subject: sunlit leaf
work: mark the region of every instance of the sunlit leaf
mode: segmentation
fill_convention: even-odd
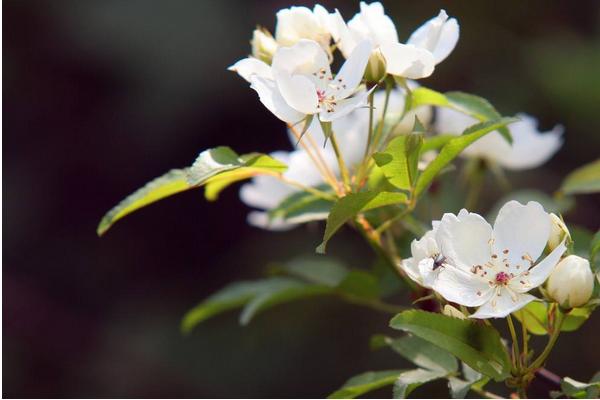
[[[219,147],[201,152],[190,168],[172,170],[166,174],[153,180],[130,195],[109,211],[102,219],[97,230],[98,235],[104,234],[116,221],[133,212],[157,201],[183,191],[206,185],[206,197],[210,200],[216,199],[220,191],[234,182],[261,174],[267,174],[280,173],[286,170],[286,165],[269,156],[256,153],[240,156],[228,147]]]
[[[416,185],[415,194],[418,196],[430,185],[433,180],[442,170],[446,166],[464,150],[468,146],[485,135],[517,120],[513,118],[500,118],[502,119],[492,121],[484,122],[474,125],[466,129],[461,136],[458,136],[448,141],[443,147],[438,155],[427,167],[420,175]]]
[[[531,302],[520,310],[512,314],[522,323],[524,323],[529,332],[536,335],[548,335],[548,310],[549,304],[542,302]],[[561,330],[567,332],[577,330],[589,317],[592,310],[589,308],[582,307],[572,309],[565,317]]]
[[[500,333],[490,326],[479,325],[475,321],[452,318],[439,314],[416,310],[411,310],[399,314],[391,320],[390,324],[392,328],[409,332],[449,352],[460,359],[474,369],[499,381],[509,376],[511,367],[508,355],[500,339]]]
[[[334,205],[328,217],[325,231],[323,241],[317,248],[317,252],[324,253],[326,248],[326,244],[336,231],[348,221],[352,219],[359,213],[385,206],[396,204],[402,204],[407,201],[407,197],[405,193],[389,192],[368,192],[352,193],[347,195],[338,200]]]

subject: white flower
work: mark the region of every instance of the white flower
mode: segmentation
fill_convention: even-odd
[[[365,105],[368,92],[362,91],[357,94],[371,50],[370,44],[366,41],[360,44],[342,66],[339,72],[334,78],[330,70],[328,57],[324,50],[314,41],[303,39],[291,47],[281,47],[275,52],[271,66],[254,58],[247,58],[239,61],[229,68],[250,82],[252,88],[256,90],[262,103],[277,117],[286,122],[295,124],[310,115],[318,114],[321,121],[328,122],[347,114],[356,108]]]
[[[401,270],[405,272],[408,277],[420,285],[426,288],[432,288],[436,279],[438,274],[441,270],[446,261],[442,255],[436,241],[436,235],[439,224],[439,220],[432,223],[433,229],[425,233],[421,239],[416,239],[411,242],[411,253],[412,257],[403,260],[400,264]]]
[[[558,262],[566,249],[563,243],[556,247],[548,256],[536,263],[543,251],[550,235],[550,218],[538,202],[529,202],[526,206],[514,201],[509,201],[500,209],[493,228],[478,214],[470,213],[463,209],[458,215],[444,214],[436,233],[436,241],[447,261],[439,273],[432,288],[449,301],[470,307],[479,307],[473,318],[498,318],[503,317],[521,308],[536,298],[526,292],[543,284]]]
[[[303,39],[307,39],[312,40],[320,44],[324,49],[328,50],[331,37],[328,26],[329,14],[325,8],[317,4],[312,11],[306,7],[291,7],[277,12],[277,20],[275,32],[275,39],[277,43],[283,46],[291,46]]]
[[[394,23],[385,13],[382,4],[378,2],[367,4],[361,1],[360,6],[361,11],[357,14],[346,24],[338,10],[331,15],[330,27],[333,38],[345,57],[349,55],[360,41],[367,39],[371,42],[375,50],[370,63],[375,64],[380,53],[385,60],[387,73],[411,79],[423,78],[431,75],[436,64],[446,58],[456,45],[459,34],[459,27],[455,19],[449,19],[445,11],[441,10],[438,16],[428,21],[412,34],[407,44],[400,43]]]
[[[568,308],[579,307],[587,303],[591,297],[594,286],[594,276],[588,260],[575,255],[571,255],[564,258],[556,267],[548,279],[547,287],[547,291],[550,298],[557,302],[563,307]]]
[[[520,170],[534,168],[544,163],[552,157],[562,145],[563,126],[557,125],[550,132],[541,133],[537,128],[537,120],[526,114],[517,114],[520,120],[510,125],[510,129],[513,139],[512,146],[496,131],[490,133],[475,142],[462,152],[462,156],[481,158],[496,162],[505,169]],[[446,108],[437,108],[435,127],[439,134],[453,134],[460,135],[468,127],[478,122],[473,118],[460,112]]]

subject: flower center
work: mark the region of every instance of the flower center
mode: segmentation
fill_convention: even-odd
[[[510,281],[511,277],[510,275],[504,272],[500,272],[496,274],[495,280],[496,284],[501,285],[505,285]]]
[[[319,105],[319,107],[323,107],[328,113],[334,112],[335,111],[335,107],[337,104],[334,95],[327,96],[325,91],[323,90],[317,89],[317,94]]]

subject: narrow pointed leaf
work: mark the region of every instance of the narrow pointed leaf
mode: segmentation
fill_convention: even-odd
[[[387,337],[383,337],[383,343],[399,354],[419,367],[434,371],[440,371],[446,373],[456,372],[458,369],[458,363],[456,358],[445,350],[427,341],[416,336],[407,336],[395,339]]]
[[[330,257],[313,256],[309,258],[301,258],[290,261],[281,266],[284,271],[296,277],[301,278],[312,283],[324,285],[330,287],[337,287],[346,277],[350,271],[342,264]]]
[[[461,136],[458,136],[448,141],[442,148],[438,155],[427,167],[420,175],[415,188],[415,195],[419,195],[428,187],[438,174],[468,146],[485,135],[501,127],[516,121],[516,118],[502,118],[497,120],[480,123],[472,126],[466,129]]]
[[[396,204],[402,204],[407,201],[407,197],[405,193],[391,192],[368,192],[352,193],[347,195],[336,202],[332,208],[327,220],[323,241],[317,249],[317,253],[324,253],[328,242],[336,231],[348,221],[352,219],[359,213],[386,206]]]

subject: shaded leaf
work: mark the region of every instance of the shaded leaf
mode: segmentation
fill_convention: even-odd
[[[268,212],[270,219],[279,219],[294,223],[298,223],[326,219],[333,204],[333,201],[326,200],[309,192],[300,191],[292,194],[284,199],[279,205]]]
[[[561,186],[561,191],[565,194],[580,194],[595,193],[600,191],[600,158],[573,171],[566,177]]]
[[[458,363],[455,357],[443,349],[427,341],[416,336],[406,336],[396,339],[386,338],[386,344],[392,348],[396,352],[419,367],[434,371],[439,371],[447,373],[458,371]]]
[[[510,361],[507,353],[500,339],[499,333],[493,327],[478,325],[475,321],[457,319],[438,314],[417,310],[411,310],[399,314],[392,319],[389,325],[393,328],[409,332],[444,349],[460,359],[474,369],[499,381],[509,376],[510,372]]]
[[[447,374],[443,371],[432,371],[420,368],[401,373],[394,383],[393,392],[393,397],[396,399],[404,399],[415,389],[425,383],[444,377]]]
[[[464,150],[468,146],[485,135],[517,120],[513,118],[500,118],[502,119],[479,123],[466,129],[461,136],[458,136],[448,141],[441,150],[437,157],[433,160],[421,174],[417,182],[415,190],[415,195],[419,195],[430,185],[433,180],[442,170],[446,166]]]
[[[388,371],[366,372],[356,376],[347,381],[340,389],[328,396],[331,399],[346,399],[355,398],[365,393],[390,385],[394,384],[399,375],[404,371],[400,370],[386,370]]]
[[[324,253],[326,248],[326,244],[336,231],[348,221],[352,219],[359,213],[385,206],[396,204],[402,204],[407,201],[407,197],[405,193],[391,192],[368,192],[352,193],[340,199],[334,204],[328,217],[325,231],[323,241],[317,248],[317,253]]]
[[[282,268],[285,272],[313,283],[319,284],[331,287],[338,287],[344,279],[348,275],[349,271],[344,265],[329,257],[326,258],[321,256],[319,257],[295,259],[282,265]]]
[[[354,296],[364,298],[376,298],[380,296],[378,279],[369,272],[361,270],[351,270],[337,287],[344,293]]]

